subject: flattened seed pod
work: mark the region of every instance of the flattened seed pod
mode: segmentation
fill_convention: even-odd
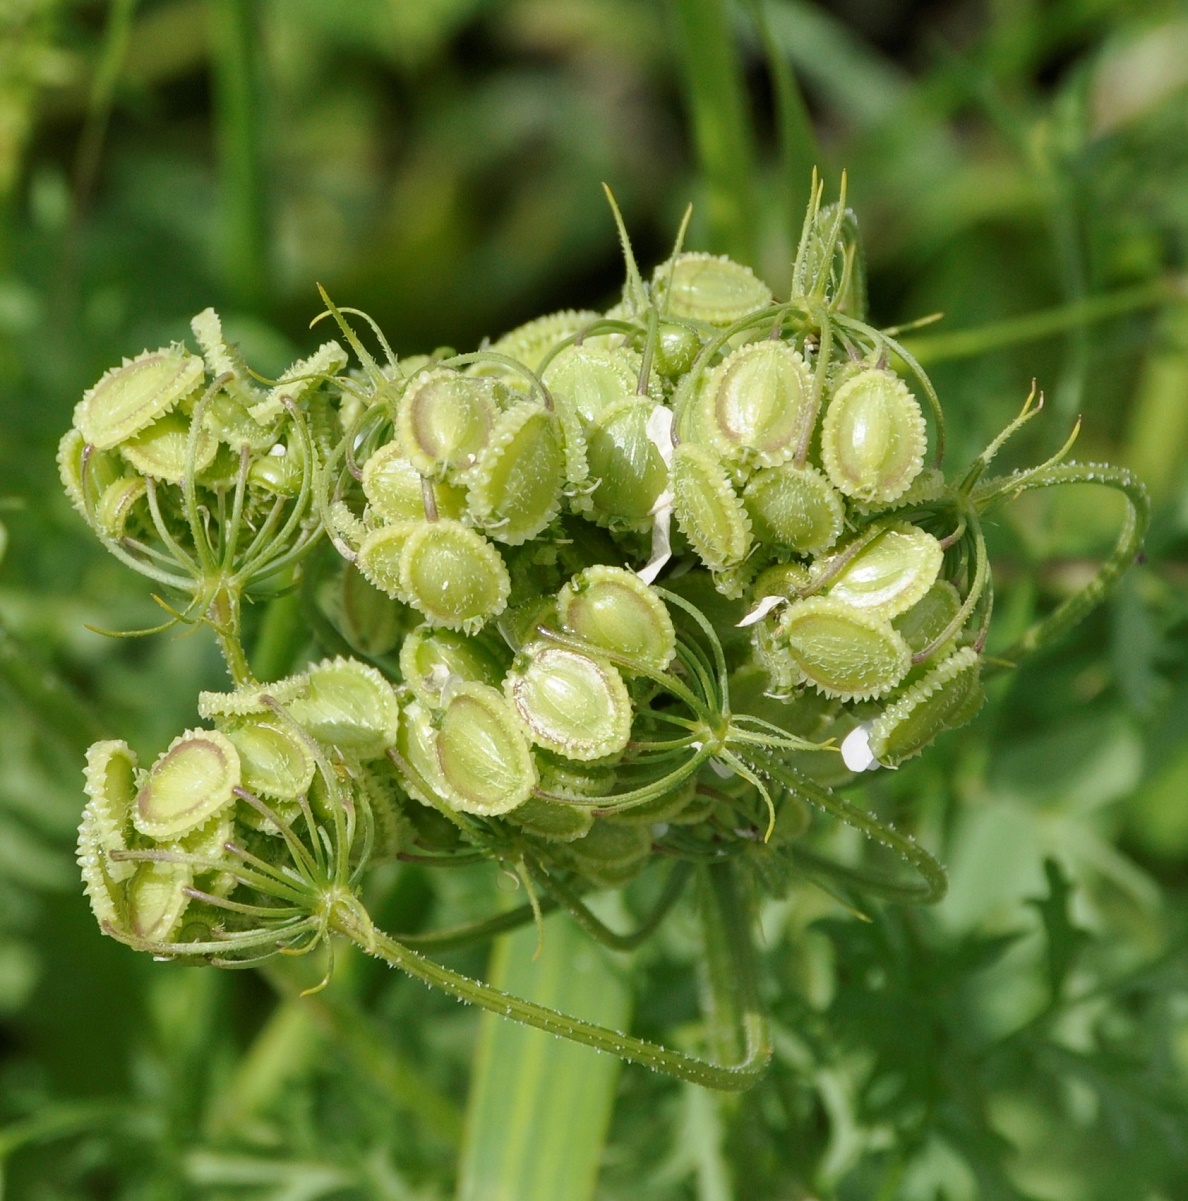
[[[258,421],[238,398],[225,391],[219,391],[212,396],[203,411],[203,426],[212,436],[238,453],[243,446],[247,446],[253,453],[260,454],[268,451],[275,442],[281,425],[275,420],[264,422]]]
[[[440,773],[448,788],[445,799],[460,811],[493,817],[510,812],[527,801],[537,781],[530,749],[501,693],[492,687],[477,683],[463,683],[453,689],[440,719],[434,741]]]
[[[775,643],[786,652],[804,679],[825,694],[847,700],[869,699],[886,694],[904,678],[911,666],[911,653],[907,643],[885,618],[852,607],[830,597],[811,597],[791,603],[783,613],[775,633]]]
[[[980,660],[973,648],[965,647],[949,656],[887,708],[874,722],[869,733],[869,746],[876,758],[886,766],[893,766],[920,753],[943,731],[965,725],[976,715],[984,700],[984,692],[980,679]]]
[[[487,642],[456,631],[438,628],[423,624],[412,630],[402,642],[399,659],[401,673],[406,684],[423,703],[433,706],[439,704],[446,681],[453,677],[464,682],[477,682],[497,687],[503,678],[505,665]]]
[[[683,443],[674,450],[672,466],[672,481],[675,515],[679,526],[705,565],[712,571],[723,571],[742,563],[751,545],[750,521],[742,501],[735,492],[723,467],[710,452],[695,444]]]
[[[190,899],[185,890],[193,884],[193,870],[189,865],[175,862],[141,862],[125,887],[125,930],[136,937],[156,942],[168,942],[179,927]]]
[[[542,790],[574,799],[588,799],[607,796],[615,789],[618,776],[615,766],[607,763],[591,762],[580,762],[538,747],[534,755],[540,778]]]
[[[229,727],[224,731],[239,755],[243,787],[251,792],[280,800],[294,800],[308,792],[317,765],[310,747],[289,728],[278,720],[256,719]]]
[[[135,778],[136,756],[122,739],[97,742],[88,749],[85,773],[85,789],[88,799],[79,828],[77,859],[82,874],[85,892],[97,921],[117,924],[122,896],[120,885],[135,872],[135,863],[110,859],[111,853],[127,850],[126,835],[136,791]]]
[[[519,545],[538,535],[559,513],[566,468],[562,430],[557,414],[526,400],[500,416],[485,447],[468,478],[467,507],[472,521],[492,538],[508,545]]]
[[[697,782],[695,774],[662,796],[641,804],[615,811],[614,820],[616,824],[632,824],[650,826],[657,823],[674,822],[682,825],[682,815],[690,807],[696,796]]]
[[[436,735],[429,710],[414,698],[402,706],[400,726],[396,746],[396,766],[406,791],[423,805],[432,807],[444,797],[448,790],[439,766],[435,744]]]
[[[96,384],[86,392],[74,410],[73,424],[82,434],[87,443],[99,449],[112,449],[147,427],[200,387],[204,378],[203,360],[177,346],[141,354],[106,372]]]
[[[402,521],[378,527],[363,534],[359,547],[356,564],[359,570],[372,584],[390,597],[407,602],[407,597],[402,589],[400,572],[404,547],[412,533],[426,523],[415,521]]]
[[[586,762],[623,751],[629,739],[632,719],[631,701],[621,676],[611,665],[555,645],[534,642],[521,652],[504,681],[504,691],[533,743],[569,758]]]
[[[664,671],[675,653],[675,631],[667,608],[658,595],[633,572],[612,566],[598,565],[579,572],[562,588],[557,601],[558,616],[563,629],[600,648],[639,660],[654,671]]]
[[[503,560],[493,546],[479,534],[455,521],[442,520],[416,526],[406,538],[400,556],[399,588],[402,598],[423,614],[432,624],[473,633],[489,619],[504,610],[510,591],[510,578]]]
[[[514,359],[535,371],[546,353],[559,343],[601,319],[602,314],[592,311],[564,310],[535,319],[502,336],[488,348],[492,351]],[[504,369],[495,364],[481,362],[470,368],[474,374],[503,373]],[[523,379],[508,373],[508,381],[524,387]]]
[[[926,443],[926,427],[919,403],[903,382],[891,370],[871,368],[858,372],[839,387],[828,404],[821,428],[821,453],[823,465],[832,483],[845,495],[861,502],[889,503],[902,496],[922,469]]]
[[[857,552],[828,586],[828,595],[849,605],[888,618],[904,613],[924,597],[936,579],[942,564],[944,552],[937,539],[917,527],[903,525],[888,529]]]
[[[400,722],[400,711],[396,696],[391,685],[378,670],[356,660],[338,657],[322,661],[308,670],[309,684],[304,694],[287,705],[290,716],[320,742],[347,750],[364,759],[379,758],[395,743]]]
[[[606,409],[590,429],[587,441],[587,452],[590,478],[599,481],[591,497],[594,513],[602,521],[632,525],[650,524],[650,514],[669,483],[668,469],[659,450],[648,434],[648,421],[655,406],[648,400],[627,399]]]
[[[791,600],[797,599],[801,593],[811,585],[811,573],[807,567],[799,563],[775,564],[762,572],[755,579],[752,590],[753,603],[757,603],[764,598],[781,596]]]
[[[959,612],[961,605],[961,598],[954,585],[947,580],[938,580],[918,602],[893,620],[893,626],[905,637],[914,654],[929,646],[942,634]]]
[[[567,397],[580,417],[587,423],[594,422],[605,409],[635,394],[641,367],[641,356],[627,347],[591,346],[584,344],[566,346],[552,359],[541,379],[553,394]]]
[[[206,720],[240,717],[271,712],[266,697],[282,705],[287,705],[307,691],[309,686],[309,676],[303,673],[298,673],[283,679],[265,684],[253,684],[229,693],[206,691],[199,692],[197,706],[199,715]]]
[[[278,452],[255,458],[250,464],[248,471],[248,484],[261,492],[284,497],[296,497],[301,491],[304,473],[304,456],[298,444],[287,446],[278,443],[275,448]]]
[[[530,797],[523,805],[516,809],[513,820],[525,832],[549,842],[570,842],[584,837],[592,827],[594,819],[589,808],[582,807]]]
[[[234,803],[233,790],[240,785],[241,775],[239,759],[234,745],[218,731],[196,729],[183,732],[155,761],[136,798],[131,820],[141,834],[157,840],[173,840],[195,830],[222,809]]]
[[[743,490],[743,501],[751,519],[753,535],[761,544],[778,546],[804,554],[820,554],[831,548],[841,534],[844,524],[844,502],[823,473],[808,464],[802,466],[787,463],[757,470]]]
[[[788,461],[795,453],[804,425],[812,417],[812,379],[801,355],[784,342],[767,339],[738,348],[712,371],[698,397],[703,409],[700,423],[719,454],[733,462],[769,467]]]
[[[121,455],[142,474],[168,483],[181,483],[186,473],[186,462],[191,424],[190,418],[177,410],[167,414],[137,435],[123,442],[119,448]],[[206,429],[200,429],[195,442],[195,475],[203,472],[214,462],[219,443]]]
[[[351,647],[366,656],[374,657],[386,654],[396,647],[406,629],[407,609],[377,588],[352,564],[344,562],[339,591],[331,598],[338,624]]]
[[[126,532],[128,523],[137,504],[146,495],[147,487],[143,477],[131,476],[116,480],[105,489],[94,512],[95,523],[103,536],[115,540],[122,538]]]
[[[450,470],[464,470],[472,465],[487,442],[499,412],[496,385],[493,381],[466,376],[445,367],[421,373],[410,382],[400,400],[396,418],[397,435],[406,456],[422,474],[436,478]]]
[[[423,521],[428,517],[425,511],[423,477],[410,460],[404,456],[400,443],[392,441],[379,448],[362,467],[362,487],[371,509],[388,522]],[[465,510],[465,491],[461,488],[437,479],[430,485],[438,516],[460,520]]]
[[[652,290],[663,312],[672,316],[702,321],[721,327],[730,325],[758,309],[769,307],[773,300],[771,291],[750,269],[726,257],[700,253],[685,253],[657,267],[653,277]]]

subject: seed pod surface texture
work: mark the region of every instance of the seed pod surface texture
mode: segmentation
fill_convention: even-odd
[[[662,310],[674,317],[683,317],[725,327],[772,303],[772,292],[750,269],[726,257],[694,252],[679,255],[675,260],[661,265],[656,270],[652,286],[661,298]]]
[[[872,368],[860,371],[842,384],[829,402],[821,428],[821,461],[833,485],[850,498],[865,503],[890,503],[905,493],[922,468],[926,442],[926,428],[919,404],[902,380],[888,369]]]
[[[233,800],[233,789],[239,786],[241,775],[239,759],[234,745],[218,731],[192,730],[181,734],[155,762],[137,797],[133,813],[133,823],[140,833],[158,840],[178,837],[195,829]]]
[[[437,758],[442,777],[449,789],[446,799],[461,811],[490,816],[511,812],[528,799],[536,782],[536,775],[528,745],[500,692],[484,684],[466,683],[457,686],[446,704],[435,739]]]

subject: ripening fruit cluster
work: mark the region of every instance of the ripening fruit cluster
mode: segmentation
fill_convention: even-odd
[[[918,392],[928,381],[895,372],[894,344],[855,313],[854,248],[839,239],[837,213],[814,212],[790,300],[780,302],[751,270],[726,258],[676,251],[644,284],[629,254],[624,300],[607,313],[566,311],[535,320],[473,353],[375,361],[340,311],[329,305],[362,365],[345,373],[346,353],[332,342],[267,389],[254,382],[209,310],[194,320],[203,358],[175,346],[124,363],[87,392],[61,448],[62,475],[73,502],[110,547],[139,568],[188,582],[198,616],[217,626],[216,589],[239,593],[301,563],[311,628],[336,656],[268,684],[237,671],[234,692],[201,695],[198,711],[214,728],[187,730],[146,770],[124,742],[99,742],[90,753],[80,859],[92,904],[104,927],[139,945],[193,943],[260,920],[259,896],[288,897],[277,863],[322,855],[320,830],[339,822],[333,852],[348,875],[382,855],[447,862],[476,852],[592,887],[626,882],[656,853],[704,859],[732,841],[797,836],[793,789],[765,790],[759,750],[829,783],[869,766],[897,764],[974,715],[981,703],[978,545],[964,535],[940,471],[924,466],[930,443]],[[323,533],[338,552],[307,556]]]

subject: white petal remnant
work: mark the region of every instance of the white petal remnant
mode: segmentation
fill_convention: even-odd
[[[870,747],[869,738],[873,723],[864,721],[854,728],[843,740],[840,749],[844,763],[850,771],[858,773],[876,769],[881,766]]]
[[[742,620],[736,623],[736,628],[743,628],[756,624],[764,618],[774,609],[780,605],[788,602],[788,597],[780,595],[769,595],[763,597]]]

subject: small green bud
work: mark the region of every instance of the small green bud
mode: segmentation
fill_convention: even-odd
[[[749,268],[726,257],[700,253],[685,253],[657,267],[653,277],[652,291],[663,313],[680,318],[688,318],[721,327],[728,326],[757,310],[771,306],[773,299],[771,291]]]

